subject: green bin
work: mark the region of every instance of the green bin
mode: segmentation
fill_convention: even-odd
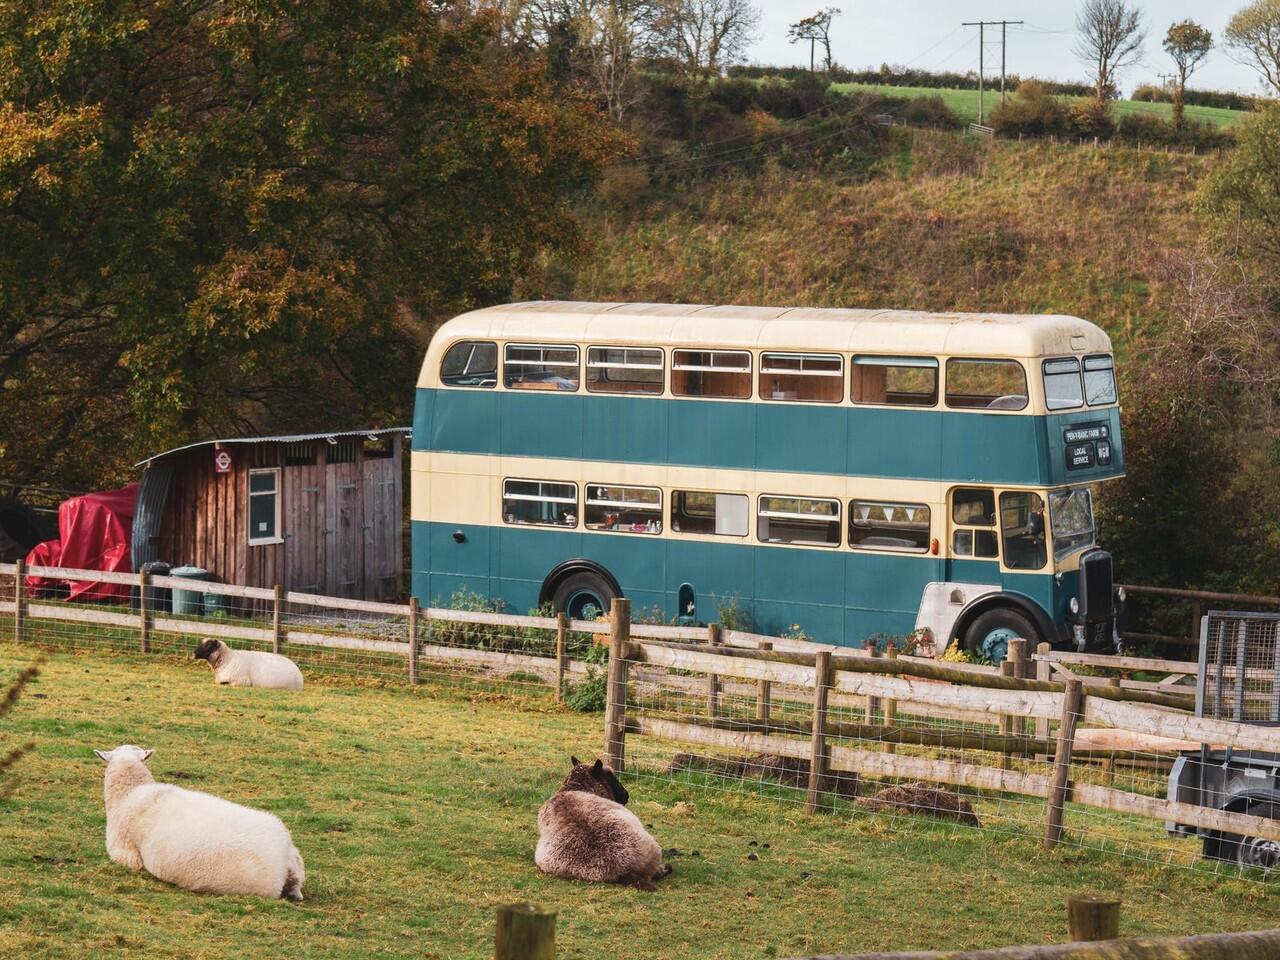
[[[227,594],[210,592],[203,595],[204,614],[206,618],[224,618],[230,615],[231,599]]]
[[[174,589],[172,595],[172,611],[176,615],[200,616],[204,611],[205,605],[204,594],[198,591],[179,589]],[[205,581],[209,580],[209,572],[205,569],[193,566],[183,566],[173,568],[170,573],[171,577]]]

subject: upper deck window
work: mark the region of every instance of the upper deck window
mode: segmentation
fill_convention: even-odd
[[[840,542],[840,502],[833,500],[778,496],[760,496],[757,523],[759,541],[770,543],[800,543],[824,546],[838,546]]]
[[[854,356],[851,374],[851,398],[855,403],[891,405],[932,406],[938,402],[938,361],[932,358],[872,356]]]
[[[1027,406],[1028,400],[1025,371],[1021,364],[1013,360],[953,358],[947,361],[946,376],[946,402],[949,407],[970,409],[1021,410]]]
[[[450,346],[441,362],[440,377],[442,383],[451,386],[493,388],[497,382],[497,344],[490,341],[459,341]]]
[[[1117,395],[1113,359],[1108,355],[1095,355],[1084,358],[1084,390],[1086,402],[1091,406],[1114,404],[1117,400]]]
[[[690,350],[673,350],[672,367],[672,393],[678,396],[732,399],[748,399],[751,394],[752,356],[746,351]]]
[[[592,347],[588,349],[587,370],[587,390],[593,392],[631,394],[662,394],[664,377],[664,355],[662,349],[625,347]]]
[[[759,394],[762,399],[772,400],[838,403],[843,395],[843,358],[838,355],[787,353],[763,353],[761,359]]]
[[[1052,410],[1072,409],[1081,406],[1083,402],[1083,393],[1079,362],[1074,358],[1060,358],[1043,361],[1043,375],[1047,409]]]
[[[650,534],[659,534],[662,530],[662,491],[656,488],[588,484],[584,518],[586,526],[590,530]]]
[[[580,380],[579,355],[578,347],[574,345],[550,344],[513,344],[506,344],[504,363],[504,382],[506,387],[512,389],[532,389],[554,391],[577,391]]]

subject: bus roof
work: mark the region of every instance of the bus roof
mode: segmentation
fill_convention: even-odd
[[[560,341],[585,343],[908,354],[989,356],[1027,358],[1078,353],[1109,353],[1110,339],[1099,327],[1081,318],[1059,315],[970,314],[889,310],[552,301],[529,301],[485,308],[461,315],[442,325],[429,352],[436,356],[446,343],[461,339]]]

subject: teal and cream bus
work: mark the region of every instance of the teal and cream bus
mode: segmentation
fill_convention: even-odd
[[[691,622],[716,620],[721,606],[735,601],[760,633],[799,629],[816,640],[856,645],[873,636],[918,633],[939,653],[951,639],[996,660],[1014,635],[1083,650],[1114,645],[1120,597],[1113,588],[1110,556],[1095,545],[1092,487],[1125,472],[1110,339],[1095,325],[1073,317],[937,314],[891,311],[533,301],[479,310],[444,323],[427,351],[417,390],[412,459],[413,591],[422,603],[439,604],[463,589],[500,599],[519,612],[546,604],[588,619],[625,594],[637,609]]]

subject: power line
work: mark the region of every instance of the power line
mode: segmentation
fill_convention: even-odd
[[[984,32],[986,26],[1001,26],[1001,105],[1005,100],[1007,29],[1008,25],[1024,25],[1025,21],[1012,21],[1002,20],[994,21],[963,22],[962,26],[977,26],[979,30],[979,110],[978,121],[981,125],[985,120],[985,39]]]

